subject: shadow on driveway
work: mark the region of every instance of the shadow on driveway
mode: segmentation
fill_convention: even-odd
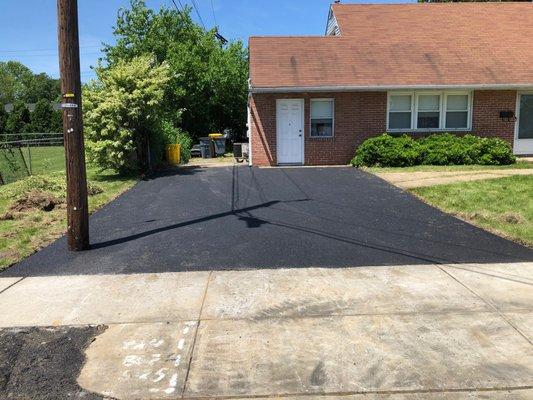
[[[166,272],[171,271],[315,267],[343,267],[440,263],[497,263],[533,261],[533,250],[486,232],[427,205],[405,192],[371,175],[353,168],[283,168],[261,169],[243,166],[217,168],[169,170],[152,179],[142,182],[91,217],[91,250],[79,253],[68,253],[64,237],[6,271],[0,276],[26,276]]]

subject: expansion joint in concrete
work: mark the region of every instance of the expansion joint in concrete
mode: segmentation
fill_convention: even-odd
[[[205,288],[198,316],[196,329],[194,335],[192,344],[191,353],[188,364],[182,391],[182,399],[186,391],[187,385],[195,351],[196,343],[197,338],[200,327],[202,314],[205,302],[207,295],[210,282],[212,277],[213,271],[210,271],[207,279]]]
[[[489,307],[495,311],[499,316],[501,318],[517,332],[521,336],[531,345],[533,345],[532,340],[517,327],[504,313],[491,302],[483,297],[474,290],[464,283],[458,279],[452,274],[447,271],[440,264],[436,264],[437,267],[451,278],[461,285],[482,301]],[[444,265],[452,268],[453,266]]]

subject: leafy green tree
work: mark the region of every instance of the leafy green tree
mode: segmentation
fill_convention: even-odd
[[[40,99],[35,105],[35,109],[30,115],[30,127],[33,133],[46,133],[53,132],[54,116],[54,111],[52,106],[50,102],[45,99]]]
[[[62,111],[60,110],[53,110],[53,115],[51,127],[51,132],[54,133],[61,133],[63,132],[63,128]]]
[[[137,56],[128,61],[119,61],[109,68],[96,67],[97,79],[86,86],[83,93],[86,138],[89,159],[102,169],[111,169],[121,173],[128,173],[133,171],[147,172],[150,164],[150,154],[156,152],[161,153],[161,148],[150,149],[150,144],[163,144],[158,127],[163,107],[164,91],[170,77],[167,63],[158,64],[151,55]]]
[[[13,103],[18,100],[24,101],[25,88],[32,76],[32,71],[19,62],[15,61],[9,61],[5,62],[0,62],[0,103],[2,104]]]
[[[5,106],[1,104],[0,105],[0,141],[7,139],[3,136],[5,132],[6,134],[6,126],[8,115],[8,114],[5,110]]]
[[[12,140],[18,140],[23,137],[23,133],[27,132],[31,122],[30,117],[30,113],[25,103],[21,101],[16,101],[13,106],[13,110],[9,114],[6,123],[6,133],[16,134],[19,136],[12,137]]]
[[[58,79],[54,79],[43,73],[35,74],[27,67],[16,61],[8,61],[6,62],[0,62],[0,104],[14,103],[19,100],[28,103],[35,103],[41,99],[45,99],[49,101],[57,101],[60,97],[60,85]]]
[[[104,47],[106,65],[112,66],[123,60],[129,60],[141,54],[152,53],[158,62],[167,62],[170,68],[171,76],[164,94],[165,113],[168,119],[175,119],[174,115],[181,110],[180,128],[197,138],[211,132],[222,131],[227,128],[239,133],[245,133],[246,115],[248,66],[247,51],[241,42],[232,42],[223,46],[214,35],[214,30],[206,31],[194,23],[190,16],[190,9],[181,12],[163,7],[157,12],[147,8],[143,0],[132,0],[130,8],[119,11],[115,31],[116,45]]]
[[[60,102],[60,81],[57,79],[53,79],[44,73],[32,75],[25,84],[23,95],[23,99],[28,103],[35,103],[42,99],[46,100],[49,102]]]

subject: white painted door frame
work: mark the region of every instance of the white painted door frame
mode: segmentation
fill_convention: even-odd
[[[305,105],[304,99],[276,99],[276,138],[277,164],[304,164],[305,157],[304,156],[304,140],[305,136],[304,133],[305,127],[304,123]],[[282,139],[283,131],[283,127],[282,129],[283,122],[280,116],[280,108],[283,103],[288,103],[289,107],[293,104],[299,104],[300,108],[300,118],[298,118],[298,126],[291,125],[292,132],[288,133],[293,135],[293,142],[301,142],[292,149],[300,153],[296,153],[292,156],[280,156],[283,154],[283,150],[288,150],[281,147],[285,145],[286,140]],[[294,124],[294,121],[289,122]],[[298,140],[295,140],[297,136]]]
[[[514,134],[514,144],[513,148],[514,150],[514,154],[521,155],[529,155],[533,154],[533,138],[529,139],[519,139],[518,136],[519,132],[520,116],[520,104],[522,95],[529,95],[533,96],[533,91],[518,91],[516,101],[516,113],[515,111],[516,118]]]

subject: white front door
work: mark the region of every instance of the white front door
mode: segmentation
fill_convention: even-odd
[[[304,137],[303,133],[304,127],[304,99],[279,99],[277,102],[276,126],[277,132],[277,160],[278,164],[303,164],[303,151]]]
[[[515,130],[514,153],[520,155],[533,155],[533,92],[528,93],[519,93],[517,101],[517,120]]]

